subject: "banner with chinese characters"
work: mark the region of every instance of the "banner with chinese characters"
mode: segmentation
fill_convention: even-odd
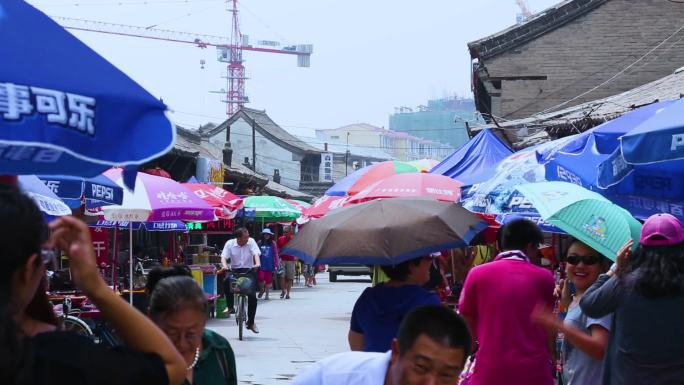
[[[109,249],[109,234],[108,230],[104,228],[97,227],[95,228],[89,228],[90,231],[93,248],[95,252],[97,264],[110,264]]]
[[[234,221],[232,220],[221,219],[221,220],[209,222],[187,222],[186,225],[187,229],[192,233],[194,232],[211,233],[234,233]]]
[[[333,182],[333,153],[322,153],[321,156],[320,170],[319,177],[319,181],[324,182]]]

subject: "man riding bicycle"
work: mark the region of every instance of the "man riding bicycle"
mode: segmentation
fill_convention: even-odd
[[[255,240],[250,237],[247,228],[240,228],[235,231],[236,238],[227,241],[223,249],[221,256],[221,263],[223,268],[229,270],[238,275],[250,277],[253,287],[248,296],[247,327],[255,333],[260,333],[254,321],[257,307],[257,299],[256,295],[258,278],[257,273],[260,266],[260,249]],[[235,313],[234,306],[234,297],[231,293],[231,279],[236,278],[228,273],[223,283],[224,291],[226,296],[227,306],[225,313],[229,315]]]

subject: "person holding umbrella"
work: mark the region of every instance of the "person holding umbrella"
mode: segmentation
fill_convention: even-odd
[[[407,313],[420,306],[441,304],[439,298],[433,293],[429,292],[422,287],[429,281],[432,256],[422,256],[398,264],[393,266],[389,265],[380,267],[390,279],[390,281],[365,289],[356,302],[353,309],[348,337],[350,349],[354,351],[385,352],[390,348],[392,341],[395,337],[401,321]]]
[[[603,384],[610,385],[616,384],[627,385],[648,383],[653,385],[681,383],[684,376],[684,331],[680,322],[684,317],[684,228],[677,218],[669,214],[656,214],[646,219],[640,234],[639,246],[632,257],[631,250],[632,242],[627,242],[617,255],[617,263],[607,274],[603,274],[587,291],[580,302],[580,306],[587,316],[597,318],[614,312],[615,321],[606,357]]]
[[[599,318],[588,317],[580,308],[579,303],[587,289],[596,281],[599,275],[607,270],[610,264],[610,260],[577,239],[573,239],[568,248],[565,259],[567,279],[561,281],[559,293],[562,306],[568,310],[564,320],[559,319],[549,308],[537,307],[532,314],[532,319],[554,334],[561,332],[564,336],[564,341],[562,347],[562,372],[563,384],[570,385],[597,385],[601,384],[603,360],[607,347],[612,320],[612,313]],[[570,285],[574,286],[575,292],[571,294]]]

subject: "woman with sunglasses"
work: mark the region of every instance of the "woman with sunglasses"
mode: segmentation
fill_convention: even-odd
[[[186,369],[183,359],[162,331],[143,315],[117,296],[106,285],[99,274],[88,228],[84,223],[74,217],[63,217],[51,223],[52,236],[48,239],[48,229],[39,210],[30,198],[11,187],[0,185],[0,242],[3,246],[0,261],[0,385],[93,384],[168,384],[179,385],[185,377]],[[37,293],[44,289],[45,264],[55,255],[43,250],[47,246],[60,248],[69,255],[72,277],[81,290],[97,305],[102,314],[110,320],[127,347],[109,349],[96,345],[92,341],[74,333],[61,331],[50,316],[39,316],[45,307],[45,297]]]
[[[565,319],[561,320],[548,309],[537,307],[532,315],[532,319],[542,325],[552,333],[564,333],[564,340],[561,352],[563,368],[562,378],[565,385],[600,385],[602,375],[602,362],[608,343],[612,316],[609,314],[599,318],[591,318],[582,312],[579,303],[586,290],[596,281],[599,275],[607,270],[610,261],[591,248],[578,240],[572,240],[566,254],[566,284],[561,283],[561,302],[568,310]],[[575,294],[571,293],[570,287],[571,283],[575,289]]]
[[[640,235],[639,246],[631,257],[632,240],[618,252],[616,266],[598,279],[586,293],[580,304],[586,314],[597,317],[614,312],[615,319],[605,363],[606,367],[603,384],[610,385],[635,385],[639,384],[662,385],[684,383],[684,329],[681,324],[684,317],[684,226],[677,218],[669,214],[655,214],[644,222]]]

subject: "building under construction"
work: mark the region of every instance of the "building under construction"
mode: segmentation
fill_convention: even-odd
[[[472,124],[480,121],[476,112],[473,99],[454,97],[449,97],[440,99],[429,100],[427,106],[421,105],[415,109],[407,107],[397,107],[395,113],[390,116],[389,126],[390,130],[404,132],[414,136],[437,142],[447,143],[457,148],[469,140],[466,126],[466,122]]]

